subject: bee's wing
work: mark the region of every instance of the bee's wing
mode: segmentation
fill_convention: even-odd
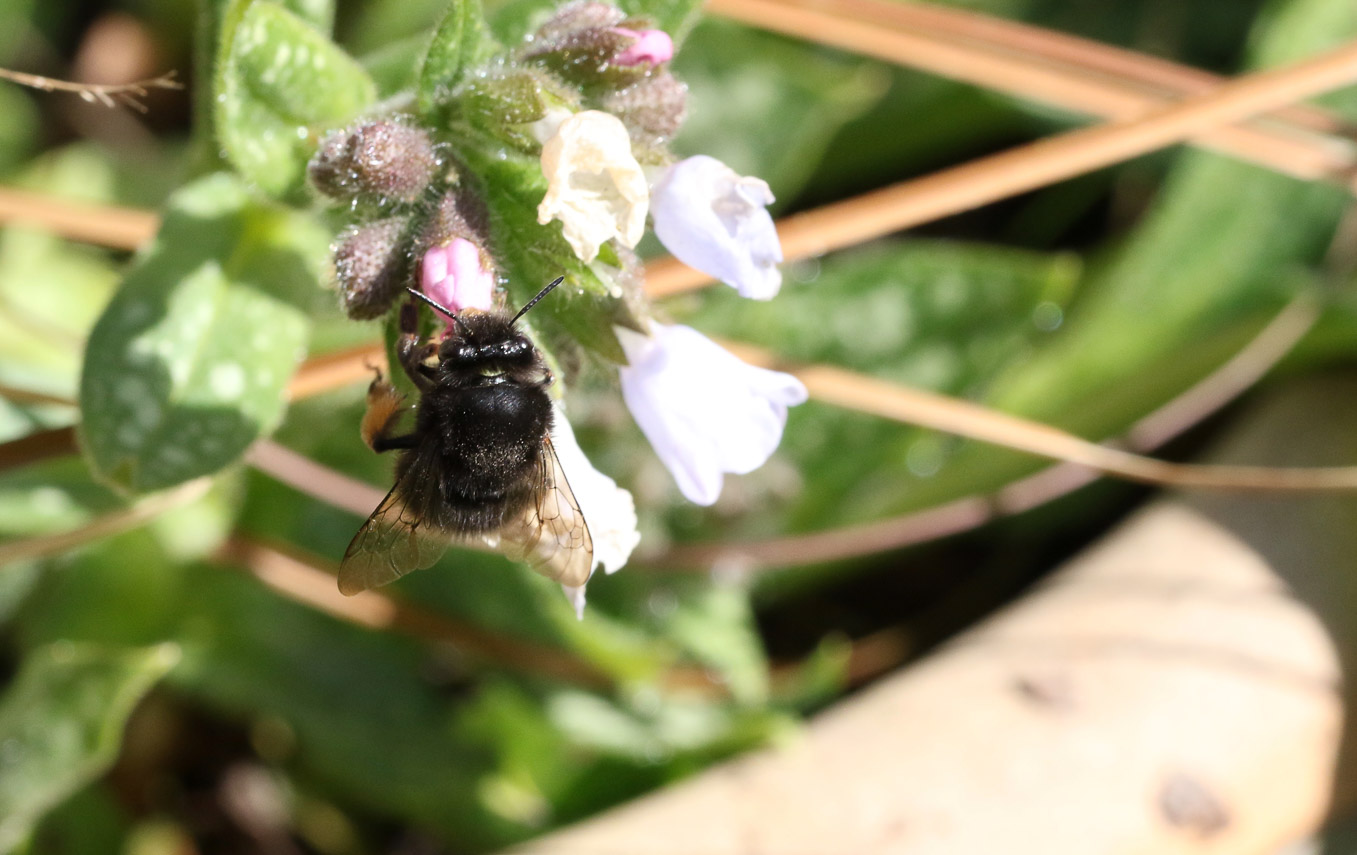
[[[419,480],[425,476],[420,466],[411,466],[378,506],[351,541],[339,568],[338,583],[340,592],[348,596],[389,583],[412,571],[431,567],[448,547],[451,536],[430,522],[414,508],[421,505],[419,498],[428,486]]]
[[[565,585],[580,586],[588,580],[593,566],[593,542],[588,526],[562,469],[549,437],[545,437],[540,462],[538,500],[518,518],[507,523],[498,533],[501,540],[501,550],[510,557],[528,563],[538,572]]]

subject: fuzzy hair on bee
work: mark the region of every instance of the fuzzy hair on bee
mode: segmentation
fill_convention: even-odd
[[[388,583],[409,572],[433,565],[452,542],[478,540],[562,583],[578,587],[588,580],[594,562],[590,532],[552,446],[553,409],[547,390],[554,379],[541,353],[517,327],[517,320],[563,280],[557,278],[512,316],[503,311],[453,313],[414,289],[400,309],[399,363],[419,392],[412,431],[398,434],[400,419],[408,410],[401,396],[379,373],[368,391],[368,409],[360,429],[364,440],[375,452],[398,451],[394,486],[353,538],[340,565],[339,588],[346,596]],[[441,341],[419,336],[419,300],[452,319]]]

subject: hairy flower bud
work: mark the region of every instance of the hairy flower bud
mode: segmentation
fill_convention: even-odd
[[[437,154],[428,135],[421,128],[389,119],[365,121],[327,136],[310,162],[309,170],[312,181],[323,194],[342,201],[358,199],[376,202],[411,202],[418,198],[431,181],[439,165]]]
[[[554,111],[575,112],[580,102],[579,94],[544,69],[536,68],[508,69],[470,81],[461,94],[461,108],[463,115],[475,125],[501,139],[526,151],[538,151],[541,142],[533,135],[532,125]]]
[[[688,87],[666,71],[657,71],[629,86],[611,93],[603,99],[602,109],[619,117],[638,142],[654,147],[663,145],[677,133],[686,117]]]
[[[402,218],[390,218],[352,228],[341,237],[334,250],[334,265],[342,307],[348,316],[356,320],[374,319],[385,314],[406,286],[410,278],[409,255],[402,239],[406,223]]]
[[[672,39],[665,32],[647,28],[643,23],[627,20],[623,12],[611,5],[586,1],[566,5],[535,33],[529,36],[520,52],[522,58],[540,63],[567,80],[588,85],[624,86],[642,76],[656,64],[669,61],[673,53]]]
[[[626,14],[614,5],[590,0],[581,0],[563,6],[532,35],[528,37],[529,44],[535,45],[559,43],[577,33],[587,30],[612,28],[622,23],[626,18]]]
[[[431,209],[419,229],[415,242],[416,255],[459,237],[471,239],[480,246],[488,243],[488,213],[482,200],[464,189],[446,192]]]

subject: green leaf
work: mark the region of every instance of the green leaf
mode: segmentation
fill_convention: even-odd
[[[360,61],[374,81],[379,99],[391,98],[416,86],[420,67],[419,58],[427,47],[427,35],[420,33],[385,45],[360,57]]]
[[[416,93],[417,103],[421,113],[430,114],[445,99],[461,79],[467,68],[480,61],[490,47],[480,4],[477,0],[452,0],[435,31],[420,71]]]
[[[21,644],[30,649],[64,640],[77,640],[121,647],[140,647],[168,640],[182,612],[185,594],[184,567],[171,562],[156,538],[144,528],[101,540],[61,562],[49,562],[38,585],[15,620]]]
[[[129,825],[125,807],[118,802],[118,795],[109,787],[96,783],[82,789],[48,813],[34,835],[36,850],[64,855],[107,855],[112,852],[123,852],[129,855],[151,855],[125,844]]]
[[[66,240],[38,227],[9,225],[0,234],[0,346],[0,383],[65,398],[75,397],[81,353],[70,343],[83,340],[117,284],[119,273],[108,252]],[[108,157],[85,146],[70,146],[35,159],[14,182],[32,192],[95,202],[114,202],[114,172]],[[7,405],[0,405],[0,440],[32,431],[33,407],[21,419],[6,418]],[[69,423],[72,413],[51,412],[53,419],[41,421],[48,426]]]
[[[217,90],[216,70],[221,67],[226,55],[223,34],[230,33],[252,0],[204,0],[198,4],[198,22],[194,36],[194,52],[193,86],[195,107],[192,118],[195,155],[200,171],[209,171],[221,168],[225,163],[217,145],[216,111],[213,107]],[[334,0],[283,0],[282,5],[321,31],[328,32],[334,23]]]
[[[348,624],[281,596],[245,574],[223,566],[173,563],[147,532],[138,530],[99,545],[67,564],[51,567],[19,620],[18,637],[31,648],[60,638],[125,646],[169,639],[177,643],[183,657],[169,678],[174,689],[235,718],[262,721],[285,731],[297,747],[294,762],[306,779],[359,804],[465,841],[484,834],[481,811],[470,791],[481,764],[478,746],[454,738],[451,725],[454,708],[427,676],[428,656],[419,643],[394,633],[378,633]]]
[[[693,658],[719,675],[737,702],[752,706],[767,702],[769,687],[768,663],[755,624],[746,590],[730,585],[717,585],[709,588],[691,601],[682,601],[667,622],[667,634],[678,642]]]
[[[15,680],[0,701],[0,851],[7,852],[20,844],[43,814],[105,771],[117,757],[125,722],[137,702],[178,661],[178,649],[170,644],[132,650],[57,642],[30,653]]]
[[[95,474],[116,486],[136,492],[165,488],[216,471],[238,458],[250,443],[277,424],[283,410],[285,385],[304,352],[310,303],[327,249],[327,234],[303,215],[254,201],[237,179],[218,173],[187,186],[174,196],[154,245],[139,259],[90,335],[81,383],[81,444]]]
[[[298,16],[267,0],[256,0],[243,9],[237,20],[228,19],[223,29],[214,107],[218,139],[229,161],[241,173],[268,193],[279,197],[299,188],[304,179],[306,163],[323,131],[346,123],[375,100],[377,88],[365,70],[327,37]]]
[[[321,32],[328,32],[333,28],[335,13],[335,0],[281,0],[278,5],[296,15]]]

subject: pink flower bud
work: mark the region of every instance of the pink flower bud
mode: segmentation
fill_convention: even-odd
[[[421,264],[421,289],[427,296],[454,312],[472,309],[487,311],[493,306],[494,277],[482,264],[480,250],[474,243],[463,238],[455,238],[451,242],[431,248],[424,254]]]
[[[647,63],[655,65],[670,61],[674,53],[674,46],[671,37],[663,31],[654,29],[637,31],[621,27],[614,27],[611,31],[635,39],[635,42],[612,59],[612,64],[620,66],[631,66]]]

